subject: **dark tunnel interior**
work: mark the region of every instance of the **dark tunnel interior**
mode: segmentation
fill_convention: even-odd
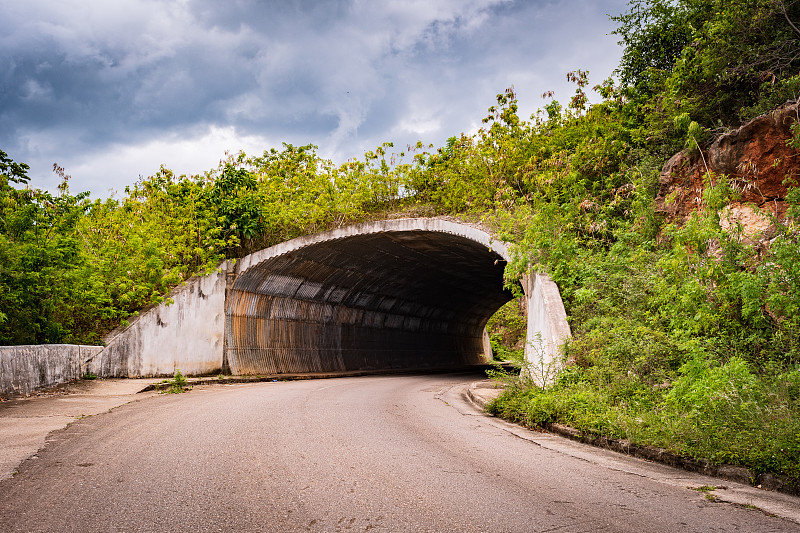
[[[341,371],[455,367],[483,362],[483,333],[487,320],[513,295],[503,287],[504,258],[482,244],[464,237],[442,232],[417,230],[374,233],[319,242],[263,261],[243,272],[231,285],[226,304],[226,363],[233,374],[273,374]]]

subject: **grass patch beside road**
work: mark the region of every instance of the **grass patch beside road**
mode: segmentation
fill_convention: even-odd
[[[661,447],[679,456],[708,461],[712,465],[727,464],[744,466],[754,474],[768,473],[796,480],[800,478],[800,372],[796,371],[770,375],[755,374],[743,360],[734,358],[722,365],[698,356],[681,367],[677,379],[668,386],[652,386],[626,375],[606,375],[606,379],[599,379],[598,373],[572,366],[550,387],[543,389],[513,377],[506,378],[509,385],[501,396],[487,406],[489,413],[529,426],[539,427],[552,423],[564,424],[586,433],[629,441],[634,444]]]

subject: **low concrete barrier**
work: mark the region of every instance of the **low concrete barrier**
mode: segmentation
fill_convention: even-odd
[[[36,345],[0,346],[0,395],[26,395],[35,390],[78,379],[85,375],[87,362],[103,350],[103,346],[92,346],[58,344],[54,345]]]

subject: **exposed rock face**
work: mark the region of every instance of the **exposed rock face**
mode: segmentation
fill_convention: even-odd
[[[771,213],[781,218],[785,216],[787,207],[784,200],[789,177],[800,182],[800,153],[785,143],[791,136],[790,126],[800,120],[800,110],[796,101],[785,105],[768,114],[759,116],[741,127],[720,137],[701,155],[697,150],[679,152],[668,161],[661,172],[659,193],[656,198],[657,209],[673,218],[682,219],[700,207],[708,170],[715,176],[725,174],[741,192],[740,200],[731,204],[727,210],[728,223],[738,222],[743,225],[746,233],[754,234],[761,231],[768,226],[764,215]]]

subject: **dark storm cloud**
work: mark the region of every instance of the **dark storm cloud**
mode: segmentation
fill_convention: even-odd
[[[394,140],[399,147],[418,139],[435,143],[476,127],[496,94],[513,83],[521,96],[521,107],[528,115],[541,105],[539,94],[545,90],[572,91],[563,79],[566,71],[589,67],[594,83],[611,73],[619,55],[606,14],[624,11],[625,0],[529,0],[280,1],[142,0],[59,2],[52,0],[0,1],[0,147],[17,160],[30,162],[35,185],[52,187],[55,180],[47,170],[56,160],[74,175],[73,190],[90,189],[102,195],[109,187],[122,188],[141,174],[153,173],[162,162],[182,173],[210,169],[226,149],[256,152],[287,142],[319,145],[322,153],[339,161],[354,157],[384,141]]]

